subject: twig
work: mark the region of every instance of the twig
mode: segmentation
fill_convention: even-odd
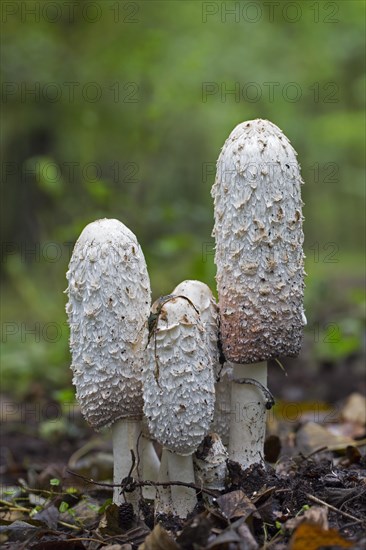
[[[129,482],[129,478],[124,479],[121,484],[117,484],[101,482],[97,482],[84,476],[71,471],[72,470],[67,470],[68,473],[83,480],[83,481],[87,483],[92,484],[103,487],[110,487],[108,488],[121,487],[128,492],[133,491],[137,487],[151,486],[155,487],[159,487],[182,486],[194,489],[200,492],[202,492],[214,497],[217,497],[220,493],[216,491],[205,489],[198,485],[191,483],[187,483],[178,481],[164,482],[154,482],[149,480],[141,481],[135,481]]]
[[[57,520],[57,523],[65,527],[80,531],[82,529],[80,528],[82,527],[78,526],[59,520]]]
[[[352,520],[356,523],[363,523],[363,520],[360,519],[348,513],[338,509],[330,504],[310,494],[306,494],[306,497],[318,504],[320,504],[339,514]]]
[[[253,385],[259,388],[263,393],[266,400],[265,405],[266,409],[270,409],[274,406],[275,402],[274,396],[272,394],[265,386],[258,381],[254,379],[250,378],[234,378],[233,381],[235,383],[242,384],[246,384]]]
[[[32,510],[15,503],[16,502],[7,501],[0,499],[0,505],[1,505],[7,508],[8,510],[13,511],[26,512],[28,513]]]
[[[304,455],[301,453],[298,454],[304,459],[302,460],[307,460],[314,456],[315,455],[321,452],[329,450],[327,446],[323,446],[321,447],[316,449],[309,454],[308,455]]]
[[[361,494],[357,488],[353,489],[350,489],[350,494],[354,493],[351,497],[347,499],[340,504],[340,508],[342,508],[347,504],[348,504],[353,500],[360,497],[366,493],[366,488],[362,490],[361,489]]]

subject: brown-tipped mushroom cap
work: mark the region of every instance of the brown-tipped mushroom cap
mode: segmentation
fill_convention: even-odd
[[[108,426],[120,419],[128,417],[136,419],[142,417],[142,391],[141,382],[142,354],[147,343],[148,330],[147,323],[150,307],[150,284],[144,257],[135,235],[122,223],[113,219],[102,219],[94,222],[85,227],[75,245],[67,273],[69,302],[66,306],[70,328],[70,345],[72,356],[73,381],[77,391],[77,399],[80,404],[82,412],[89,423],[96,429]]]
[[[215,204],[215,219],[214,234],[216,241],[216,252],[217,278],[223,351],[226,359],[235,363],[254,363],[280,356],[295,356],[300,352],[303,324],[303,302],[304,276],[301,186],[302,181],[295,151],[286,137],[277,126],[268,121],[258,119],[240,124],[234,129],[225,143],[218,160],[216,180],[212,190]]]

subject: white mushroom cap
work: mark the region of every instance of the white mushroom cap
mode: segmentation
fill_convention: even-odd
[[[225,481],[227,474],[227,466],[228,454],[218,434],[210,432],[201,443],[194,456],[194,466],[196,483],[203,486],[205,488],[215,490],[223,490],[225,487]]]
[[[215,225],[213,233],[216,239],[216,252],[217,278],[223,351],[226,359],[235,363],[253,363],[280,356],[296,356],[300,349],[304,322],[303,311],[304,268],[301,187],[302,182],[296,154],[289,141],[277,126],[268,121],[258,119],[240,124],[234,129],[225,143],[218,160],[216,181],[212,189],[215,205]]]
[[[216,380],[218,380],[222,366],[219,361],[220,356],[218,346],[219,319],[218,308],[214,297],[210,288],[203,282],[195,280],[186,280],[175,287],[172,294],[187,297],[192,302],[199,312],[201,320],[205,329],[207,337],[207,346],[209,351]]]
[[[125,225],[115,219],[101,219],[87,225],[76,242],[67,273],[69,302],[66,307],[70,328],[70,345],[72,357],[73,382],[76,386],[77,398],[86,419],[96,429],[108,426],[120,419],[128,417],[136,419],[142,417],[142,386],[141,382],[142,354],[147,344],[148,332],[147,321],[150,309],[150,284],[144,256],[135,236]]]
[[[190,301],[185,298],[169,296],[166,302],[160,300],[152,307],[158,312],[155,327],[152,332],[147,350],[149,363],[144,369],[144,413],[147,419],[150,432],[168,450],[181,455],[189,455],[193,453],[209,430],[214,410],[214,377],[206,345],[205,332],[198,313]]]

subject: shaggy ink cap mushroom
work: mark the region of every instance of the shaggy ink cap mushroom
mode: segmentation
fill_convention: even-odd
[[[215,258],[219,299],[221,340],[224,357],[233,364],[231,390],[232,415],[230,423],[229,458],[246,468],[255,463],[263,463],[263,450],[266,422],[266,411],[273,401],[267,389],[267,359],[283,356],[296,356],[300,351],[303,327],[306,321],[303,309],[304,269],[301,187],[302,182],[296,153],[283,133],[271,122],[259,119],[238,124],[226,141],[218,160],[216,180],[212,190],[215,209],[214,234],[216,242]]]
[[[178,296],[183,296],[191,300],[194,305],[199,312],[202,323],[206,332],[206,340],[207,346],[211,359],[214,371],[215,379],[219,379],[222,366],[220,363],[220,355],[218,345],[219,317],[218,308],[214,297],[210,288],[203,282],[195,280],[185,280],[175,287],[172,294]]]
[[[144,411],[151,434],[169,451],[185,456],[193,453],[209,430],[214,410],[214,378],[206,343],[206,335],[198,312],[191,301],[181,296],[169,296],[157,301],[153,307],[157,317],[151,333],[148,348],[148,363],[144,369]]]
[[[66,308],[70,327],[70,345],[72,357],[73,382],[76,387],[78,402],[87,421],[97,430],[110,425],[123,418],[141,419],[143,404],[141,378],[142,354],[147,343],[147,322],[150,306],[150,284],[144,256],[135,236],[123,223],[113,219],[101,219],[87,225],[76,242],[67,272],[69,301]]]
[[[303,310],[304,270],[302,215],[302,203],[300,191],[302,181],[295,151],[287,138],[276,125],[266,120],[257,119],[239,124],[231,133],[223,147],[217,163],[217,176],[212,190],[215,206],[215,224],[213,233],[216,241],[215,261],[217,268],[217,278],[223,351],[226,359],[235,363],[254,363],[281,356],[296,356],[300,351],[304,318]]]
[[[218,347],[219,335],[219,313],[217,304],[210,288],[205,283],[195,280],[185,280],[174,288],[173,295],[179,295],[184,296],[191,300],[199,312],[204,327],[206,331],[206,336],[207,346],[212,363],[215,379],[215,410],[212,424],[210,428],[212,432],[217,432],[225,444],[227,444],[229,436],[231,413],[231,385],[230,374],[232,370],[231,366],[227,363],[223,365],[220,361],[220,352]]]
[[[168,468],[168,475],[171,482],[177,481],[187,484],[194,484],[193,453],[209,430],[213,415],[215,398],[213,369],[207,348],[207,337],[197,309],[190,300],[182,296],[169,295],[161,298],[153,305],[150,326],[149,344],[147,349],[149,361],[143,371],[144,377],[144,412],[147,419],[150,431],[163,447],[161,465]],[[197,503],[196,492],[192,487],[172,485],[170,495],[164,494],[164,507],[171,505],[171,512],[185,519]],[[163,478],[167,472],[162,472]]]

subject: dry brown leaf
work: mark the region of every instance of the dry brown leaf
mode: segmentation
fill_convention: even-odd
[[[166,530],[158,524],[157,524],[152,532],[148,535],[143,544],[138,547],[138,550],[180,550],[180,548],[170,536]]]
[[[318,526],[325,530],[329,529],[328,518],[328,509],[324,506],[313,506],[308,510],[307,510],[301,515],[290,519],[285,522],[285,529],[292,530],[299,526],[302,523],[306,522],[310,524]]]
[[[349,437],[334,435],[326,428],[314,422],[309,422],[301,427],[296,434],[296,445],[299,451],[305,454],[309,454],[321,448],[326,447],[330,450],[334,448],[339,449],[345,449],[346,447],[355,443],[353,439]]]
[[[326,530],[319,526],[309,523],[302,523],[296,530],[291,539],[290,544],[290,550],[317,550],[321,547],[326,546],[337,546],[341,548],[347,548],[351,547],[353,543],[343,538],[336,529]]]
[[[237,531],[240,537],[241,542],[245,549],[248,550],[256,550],[259,546],[254,537],[247,524],[245,523],[244,523],[238,527]]]
[[[240,542],[240,536],[234,529],[230,529],[225,531],[216,537],[214,541],[207,546],[207,550],[215,549],[220,546],[221,547],[226,547],[231,543],[235,543]]]
[[[341,416],[343,420],[349,422],[362,425],[366,425],[366,397],[359,393],[352,393],[348,398],[341,411]]]
[[[246,520],[252,513],[256,512],[256,508],[249,498],[245,494],[242,490],[237,490],[223,495],[217,498],[217,502],[221,511],[226,518],[230,520],[242,517]]]

